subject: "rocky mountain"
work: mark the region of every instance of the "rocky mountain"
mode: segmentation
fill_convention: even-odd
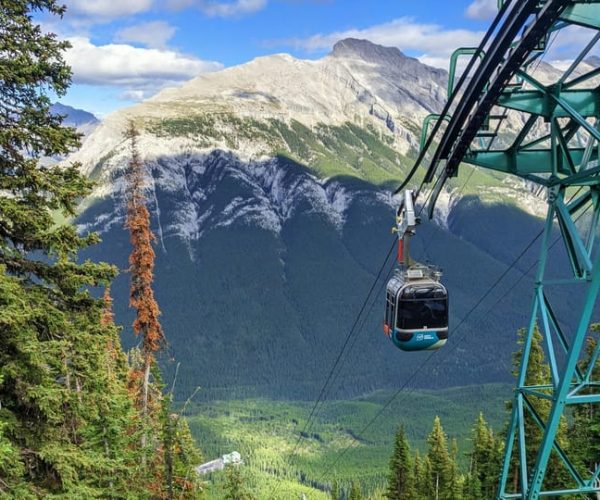
[[[77,128],[79,132],[87,136],[99,125],[100,121],[96,116],[89,112],[56,102],[51,107],[51,113],[58,115],[65,116],[64,125]]]
[[[404,55],[400,50],[351,39],[337,43],[330,55],[316,61],[299,60],[284,54],[259,58],[246,64],[199,77],[178,88],[169,89],[140,104],[107,116],[72,159],[81,161],[87,174],[97,181],[97,190],[83,205],[80,229],[100,231],[104,242],[88,254],[127,267],[128,238],[123,229],[123,170],[130,154],[122,133],[132,120],[141,132],[139,147],[149,171],[148,191],[157,239],[157,294],[172,355],[181,363],[177,385],[181,398],[200,385],[205,396],[259,395],[292,398],[315,397],[390,246],[395,202],[390,193],[412,164],[423,117],[444,107],[447,74]],[[501,274],[539,228],[543,202],[522,182],[466,169],[441,198],[434,222],[424,221],[414,245],[416,257],[444,266],[452,303],[454,327],[497,276]],[[530,278],[525,278],[500,300],[491,296],[487,315],[471,317],[456,334],[467,340],[416,382],[421,386],[458,385],[508,379],[516,328],[526,322]],[[380,331],[381,295],[369,307],[338,385],[329,396],[352,395],[381,387],[397,386],[424,358],[397,352]],[[127,304],[127,276],[122,275],[113,288],[118,318],[125,326],[132,322]],[[533,253],[524,257],[508,278],[516,281],[535,259]],[[568,320],[573,312],[573,297],[565,297],[563,313]],[[497,228],[504,228],[501,245]],[[126,327],[128,343],[135,342]]]
[[[592,56],[591,56],[584,60],[584,64],[585,63],[589,66],[596,68],[600,67],[600,57],[596,55]]]

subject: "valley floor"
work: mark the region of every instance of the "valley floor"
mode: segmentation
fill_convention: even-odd
[[[188,406],[186,411],[192,432],[208,461],[234,451],[239,451],[244,462],[242,472],[246,485],[255,498],[291,499],[295,498],[326,499],[333,481],[337,480],[342,489],[348,488],[351,480],[359,480],[366,498],[379,498],[385,486],[389,459],[392,452],[394,434],[399,423],[404,423],[412,446],[424,452],[426,438],[431,429],[434,417],[439,416],[450,439],[456,438],[459,444],[460,460],[464,462],[471,431],[479,412],[483,412],[486,420],[501,433],[505,419],[505,403],[510,397],[512,387],[501,384],[452,388],[438,391],[410,390],[401,392],[373,424],[363,430],[381,410],[396,391],[380,391],[347,401],[327,401],[317,408],[313,425],[304,429],[314,402],[255,399],[206,402]],[[208,498],[223,499],[224,474],[219,472],[207,477]],[[302,440],[295,447],[302,432]]]

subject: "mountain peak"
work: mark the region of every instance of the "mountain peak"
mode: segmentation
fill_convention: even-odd
[[[347,38],[339,41],[334,46],[331,54],[333,57],[348,58],[359,58],[368,61],[385,61],[403,59],[408,58],[397,47],[385,47],[364,39]]]
[[[596,68],[600,67],[600,57],[594,55],[585,59],[584,62],[593,67]]]
[[[97,124],[99,121],[96,116],[89,112],[56,102],[57,103],[52,104],[50,110],[53,115],[62,115],[66,117],[64,123],[65,125],[77,127],[88,124]]]
[[[56,102],[57,103],[52,104],[50,110],[53,115],[60,115],[64,117],[63,125],[76,128],[81,133],[86,136],[92,133],[100,123],[100,121],[96,116],[89,112]]]

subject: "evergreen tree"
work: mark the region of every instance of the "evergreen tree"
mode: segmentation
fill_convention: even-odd
[[[533,334],[525,382],[526,386],[537,386],[551,384],[550,368],[545,359],[542,334],[536,324]],[[543,437],[543,433],[531,415],[529,411],[525,411],[524,425],[527,445],[526,456],[528,471],[532,472],[540,445]],[[549,459],[543,487],[547,489],[553,489],[571,486],[570,476],[557,455],[552,453]],[[528,400],[542,420],[546,420],[551,410],[552,402],[545,398],[530,396]],[[556,436],[557,441],[564,450],[568,449],[567,428],[566,420],[562,418]],[[519,479],[517,455],[517,446],[515,446],[511,471],[513,486],[516,490],[519,486]],[[513,375],[518,376],[521,363],[523,348],[521,347],[513,357]],[[525,344],[527,330],[521,329],[518,333],[520,346]],[[510,411],[512,407],[512,400],[508,406]]]
[[[588,476],[594,472],[600,463],[600,405],[591,404],[579,404],[574,406],[573,419],[569,432],[571,443],[571,454],[579,467],[584,471],[584,476]],[[600,325],[593,325],[586,349],[587,355],[580,364],[581,370],[585,373],[588,369],[593,358],[594,352],[598,342],[598,333],[600,329]],[[597,382],[600,381],[600,360],[596,360],[595,366],[592,370],[590,380]],[[582,394],[591,392],[588,390]]]
[[[501,444],[495,436],[493,431],[487,424],[481,412],[472,431],[472,450],[470,454],[470,459],[471,469],[469,473],[470,479],[470,487],[474,488],[473,483],[479,484],[480,489],[480,493],[483,498],[495,498],[499,480],[499,474],[502,456],[501,451]]]
[[[341,500],[340,490],[338,482],[336,479],[334,479],[331,490],[330,494],[331,500]]]
[[[430,483],[427,474],[428,472],[427,458],[423,461],[418,450],[415,452],[413,473],[415,482],[415,498],[418,500],[425,500],[428,498]]]
[[[428,480],[430,482],[433,493],[433,499],[440,500],[453,499],[454,494],[452,481],[453,467],[453,463],[447,445],[447,438],[443,430],[439,417],[435,417],[432,432],[427,438],[428,448],[427,458],[429,463]]]
[[[412,500],[416,496],[414,473],[412,464],[410,448],[405,433],[404,427],[400,426],[396,434],[394,449],[393,454],[390,460],[390,470],[388,478],[388,486],[386,494],[387,498],[394,500]]]
[[[358,481],[352,481],[350,491],[348,496],[348,500],[362,500],[363,496],[362,495],[360,484]]]
[[[225,469],[226,474],[225,491],[225,500],[252,500],[253,498],[247,490],[245,484],[245,482],[241,470],[241,465],[235,464],[228,464]]]
[[[139,412],[137,423],[140,438],[141,474],[147,478],[150,490],[154,496],[165,496],[170,499],[175,497],[198,498],[202,491],[202,485],[193,469],[201,463],[201,456],[194,444],[186,421],[171,411],[171,393],[167,398],[162,396],[162,379],[155,355],[165,344],[164,334],[159,319],[160,312],[153,290],[155,252],[152,247],[155,237],[151,229],[150,219],[145,192],[146,169],[139,155],[137,143],[138,131],[131,122],[126,133],[131,147],[131,158],[127,170],[127,215],[126,226],[129,230],[132,249],[129,259],[131,277],[130,296],[130,305],[135,311],[136,315],[133,325],[134,333],[141,338],[141,348],[130,351],[129,376],[129,389]],[[111,317],[106,305],[111,301],[105,294],[105,318]]]
[[[23,473],[22,467],[22,463],[9,439],[3,434],[7,424],[0,419],[0,497],[9,493],[9,488],[13,485],[17,484]],[[0,375],[0,387],[2,384],[2,379]]]
[[[467,474],[465,482],[464,491],[464,498],[468,500],[484,500],[487,498],[496,498],[494,497],[484,497],[482,491],[482,486],[481,482],[479,478],[479,473],[476,462],[472,464],[470,472]]]
[[[96,407],[97,415],[86,428],[86,441],[102,450],[105,467],[105,475],[100,484],[100,488],[103,494],[118,497],[134,489],[141,493],[145,490],[145,482],[133,480],[131,472],[138,460],[134,446],[134,431],[132,427],[135,411],[126,387],[128,369],[126,357],[122,351],[117,328],[113,323],[102,327],[106,332],[104,344],[98,344],[96,379],[92,382],[97,386],[97,395],[88,403]],[[102,462],[97,460],[95,467],[98,470]]]
[[[130,306],[136,311],[133,326],[134,333],[141,338],[141,347],[130,353],[129,389],[139,413],[138,422],[140,440],[141,468],[155,494],[162,492],[165,482],[162,444],[159,438],[163,431],[162,426],[168,423],[160,418],[164,407],[160,373],[156,361],[155,354],[161,347],[164,341],[164,336],[159,319],[160,312],[152,289],[155,253],[152,246],[155,238],[150,226],[150,214],[146,206],[147,202],[145,193],[146,175],[145,167],[140,158],[137,145],[138,131],[131,122],[125,134],[130,143],[131,155],[127,170],[127,209],[126,226],[129,231],[132,250],[129,257],[130,270]]]
[[[0,441],[0,492],[17,498],[57,496],[69,498],[92,498],[105,493],[108,488],[116,495],[125,493],[128,405],[124,378],[116,381],[105,375],[107,341],[115,332],[100,323],[102,304],[91,296],[87,288],[110,282],[116,270],[108,265],[77,261],[77,252],[98,241],[97,235],[79,236],[72,224],[55,224],[55,215],[67,219],[74,216],[78,201],[90,192],[91,184],[78,172],[78,166],[44,166],[39,161],[40,157],[65,155],[78,145],[79,136],[73,129],[62,127],[62,117],[50,113],[50,94],[63,96],[70,82],[70,71],[61,57],[68,44],[43,31],[33,20],[33,13],[62,16],[64,9],[55,0],[5,0],[0,6],[0,329],[0,425],[3,435]]]
[[[163,443],[166,421],[164,417],[166,401],[162,394],[164,386],[161,373],[157,363],[153,359],[150,367],[147,413],[144,413],[141,405],[141,399],[145,359],[141,349],[133,348],[128,353],[128,370],[129,394],[135,405],[136,411],[132,421],[138,441],[135,447],[136,453],[139,458],[138,465],[138,471],[141,481],[145,483],[148,490],[152,497],[159,497],[167,490],[166,468],[165,463],[166,457]]]
[[[129,230],[132,249],[129,259],[131,277],[130,296],[130,305],[135,311],[136,315],[133,325],[133,329],[136,335],[141,336],[142,342],[141,354],[143,362],[141,368],[141,383],[139,399],[139,405],[144,419],[149,417],[150,396],[150,378],[152,366],[155,362],[155,353],[160,349],[164,342],[164,335],[159,319],[160,312],[153,293],[154,268],[155,254],[153,248],[155,237],[151,229],[150,219],[145,192],[146,174],[144,163],[140,159],[137,144],[138,132],[132,122],[126,133],[131,145],[131,159],[128,166],[127,175],[127,215],[126,226]],[[143,434],[143,447],[147,436]]]
[[[460,473],[457,462],[458,452],[458,444],[455,438],[452,441],[449,471],[448,498],[455,500],[461,500],[463,497],[464,477]]]
[[[435,476],[432,464],[428,456],[426,454],[423,464],[423,482],[418,494],[423,500],[439,499],[439,475]]]
[[[179,498],[201,498],[203,486],[194,468],[202,463],[202,457],[195,445],[187,421],[178,414],[171,411],[171,397],[164,398],[162,422],[163,432],[163,444],[165,468],[165,482],[164,491],[168,499]]]
[[[135,420],[135,411],[132,400],[127,390],[128,368],[127,358],[122,350],[119,336],[120,328],[115,325],[109,286],[107,286],[104,293],[100,318],[100,323],[106,332],[105,342],[98,377],[105,384],[104,397],[98,398],[97,402],[99,413],[99,418],[95,426],[90,429],[89,434],[90,441],[96,441],[103,450],[106,458],[115,462],[122,470],[120,474],[115,475],[116,470],[114,466],[109,470],[109,478],[105,483],[104,488],[107,494],[117,495],[122,492],[131,492],[132,488],[142,494],[146,489],[147,483],[144,477],[132,473],[139,460],[135,445],[136,437],[136,430],[133,424]]]

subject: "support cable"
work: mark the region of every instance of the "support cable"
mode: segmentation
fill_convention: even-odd
[[[509,266],[488,289],[486,293],[481,297],[461,320],[455,329],[456,333],[472,314],[485,300],[491,293],[516,265],[520,260],[540,237],[544,232],[542,229],[512,262]],[[367,429],[371,427],[375,422],[387,409],[401,393],[405,391],[409,383],[412,382],[436,353],[440,351],[432,351],[431,353],[396,392],[392,396],[386,403],[365,426],[361,429],[357,435],[359,438],[363,436]],[[337,458],[332,465],[327,468],[318,481],[322,481],[327,474],[335,467],[343,457],[355,444],[351,443],[339,453]],[[513,290],[515,285],[522,280],[524,276],[530,272],[537,262],[536,262],[497,300],[492,308],[506,297],[509,292]],[[457,337],[455,342],[451,348],[445,351],[445,359],[455,351],[467,334],[464,333]],[[589,210],[590,205],[575,219],[575,223]],[[570,199],[567,204],[571,202],[578,194],[582,188],[580,188]],[[552,244],[551,249],[561,238],[557,237]],[[404,401],[409,393],[399,401]]]
[[[484,295],[476,302],[455,328],[457,332],[473,313],[485,300],[491,293],[515,266],[522,257],[526,254],[543,232],[539,232],[532,240],[520,253],[513,261],[510,265],[494,282],[488,289]],[[388,400],[385,404],[375,415],[357,434],[360,439],[364,434],[387,409],[394,401],[407,387],[425,367],[428,363],[438,351],[432,351],[404,383]],[[322,481],[327,474],[336,466],[343,457],[355,444],[352,443],[338,453],[338,458],[325,471],[321,476],[318,481]],[[446,352],[446,356],[453,352],[458,344],[456,344]]]
[[[396,245],[395,237],[391,246],[381,266],[355,319],[351,328],[346,337],[344,342],[332,367],[330,370],[317,398],[314,403],[308,418],[302,430],[299,434],[292,452],[290,459],[291,464],[298,454],[300,444],[306,431],[316,412],[318,405],[323,399],[326,389],[329,384],[336,369],[339,364],[354,333],[357,325],[377,284]],[[281,483],[278,483],[270,494],[270,498],[273,498]]]
[[[442,117],[448,115],[450,108],[464,83],[468,78],[470,72],[484,50],[511,4],[511,0],[506,0],[497,14],[489,29],[484,36],[479,46],[469,62],[465,70],[462,74],[451,96],[448,96],[448,100],[441,114]],[[422,163],[438,132],[444,120],[440,119],[435,124],[431,132],[414,165],[404,181],[394,192],[396,194],[403,190],[412,179]],[[425,183],[425,178],[417,190],[417,197],[420,193]]]

